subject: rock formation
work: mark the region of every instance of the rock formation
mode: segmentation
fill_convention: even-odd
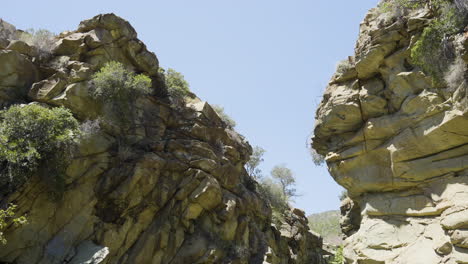
[[[316,116],[313,146],[325,158],[331,175],[337,182],[348,190],[349,197],[344,200],[342,207],[342,230],[347,235],[345,252],[347,263],[372,264],[397,263],[406,264],[468,263],[468,105],[466,71],[468,60],[468,32],[461,32],[451,35],[449,40],[455,51],[461,81],[447,86],[435,85],[430,75],[426,74],[412,61],[411,50],[425,28],[434,19],[428,9],[420,8],[405,14],[396,15],[374,7],[367,15],[361,25],[355,56],[349,58],[348,67],[341,68],[332,78],[324,94]]]
[[[4,107],[12,104],[38,102],[45,105],[67,107],[83,123],[99,119],[108,109],[90,95],[91,76],[108,61],[118,61],[137,73],[143,73],[152,79],[153,95],[138,99],[129,131],[122,131],[105,125],[81,139],[67,172],[66,187],[61,200],[50,200],[45,184],[36,176],[13,192],[3,191],[0,195],[2,206],[12,203],[18,205],[17,215],[26,215],[29,223],[19,227],[11,226],[4,232],[8,243],[0,246],[0,262],[21,264],[48,263],[110,263],[181,263],[304,263],[322,264],[321,238],[310,233],[304,212],[296,209],[286,213],[285,222],[279,226],[272,225],[270,205],[256,191],[257,183],[247,175],[244,166],[251,153],[251,148],[244,138],[225,125],[209,104],[197,98],[188,100],[182,105],[172,105],[167,98],[164,81],[158,70],[158,60],[137,37],[136,32],[128,22],[112,14],[103,14],[82,22],[77,31],[60,33],[55,39],[52,48],[46,52],[12,37],[17,33],[15,28],[0,20],[0,94],[0,106]]]

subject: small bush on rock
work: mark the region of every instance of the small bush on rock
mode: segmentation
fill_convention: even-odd
[[[36,47],[38,51],[40,58],[44,58],[50,55],[52,51],[55,41],[55,34],[45,29],[33,30],[35,29],[29,29],[22,33],[19,38],[21,40],[32,46]]]
[[[342,74],[346,72],[352,68],[353,66],[349,59],[346,59],[339,62],[338,63],[336,67],[336,72]]]
[[[446,73],[444,78],[447,85],[450,89],[451,91],[455,91],[462,83],[467,81],[468,80],[467,71],[467,65],[461,58],[457,58],[453,64],[449,67],[449,69]]]
[[[447,69],[455,57],[451,36],[461,31],[468,21],[468,2],[465,0],[386,0],[379,3],[379,12],[391,12],[395,15],[400,15],[409,11],[422,8],[426,8],[431,12],[434,17],[429,25],[425,27],[420,37],[411,49],[411,57],[414,64],[418,66],[427,74],[433,78],[433,84],[440,87],[446,85],[444,82],[444,75]]]
[[[225,113],[224,108],[224,107],[217,105],[212,105],[212,107],[221,119],[228,127],[233,128],[236,126],[236,122],[228,115]]]
[[[105,105],[110,107],[110,112],[115,115],[112,119],[115,118],[119,121],[116,125],[127,129],[129,124],[131,124],[134,119],[134,109],[137,98],[151,94],[151,80],[148,76],[141,74],[137,75],[131,71],[127,70],[122,63],[113,61],[105,64],[98,72],[93,75],[92,85],[93,97],[105,103]]]
[[[311,147],[310,147],[309,151],[312,158],[313,163],[317,166],[323,165],[325,162],[325,157],[317,152],[316,150]]]
[[[173,102],[177,104],[185,99],[183,97],[193,97],[195,96],[191,93],[189,83],[185,80],[183,75],[179,72],[178,72],[171,68],[166,69],[160,68],[160,72],[164,75],[165,82],[169,96]]]
[[[147,95],[151,93],[151,79],[145,75],[142,74],[136,75],[132,72],[126,69],[122,63],[113,61],[105,64],[98,72],[93,75],[94,92],[93,94],[95,97],[107,102],[116,102],[122,103],[131,100],[135,100],[138,96]]]
[[[422,68],[425,72],[433,77],[434,84],[439,86],[444,84],[443,82],[444,75],[447,69],[455,57],[452,44],[448,37],[454,34],[461,30],[464,24],[464,15],[460,9],[456,8],[453,4],[440,2],[438,9],[440,14],[432,21],[430,25],[425,28],[420,38],[411,49],[411,56],[414,63]]]
[[[21,185],[34,173],[38,172],[52,190],[58,194],[64,186],[65,172],[72,148],[79,133],[77,120],[72,115],[70,111],[64,108],[54,108],[50,109],[37,105],[31,105],[19,106],[17,105],[0,112],[0,181],[1,185],[7,184],[13,187]]]
[[[252,154],[249,160],[245,165],[247,172],[251,177],[258,181],[262,180],[263,178],[262,172],[259,166],[264,160],[263,156],[266,152],[266,150],[261,147],[257,146],[256,145],[253,149]]]

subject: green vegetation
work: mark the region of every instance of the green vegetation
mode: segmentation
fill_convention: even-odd
[[[313,163],[317,166],[323,165],[325,162],[325,157],[322,155],[316,152],[316,150],[311,147],[310,147],[309,151],[312,158]]]
[[[399,9],[415,9],[420,8],[426,5],[427,0],[390,0],[386,1],[383,1],[379,6],[381,12],[396,12],[398,8]]]
[[[398,10],[411,10],[426,7],[431,11],[434,16],[431,22],[423,31],[420,37],[411,49],[411,57],[414,64],[420,67],[424,72],[432,77],[435,86],[444,86],[444,76],[448,68],[455,58],[450,36],[461,31],[468,21],[468,5],[465,1],[455,0],[390,0],[382,3],[380,6],[380,12],[392,12],[397,13]]]
[[[64,187],[65,171],[67,162],[74,144],[79,132],[77,120],[73,117],[70,111],[64,108],[55,108],[49,109],[36,104],[21,106],[13,106],[6,110],[0,112],[0,181],[1,185],[8,184],[12,187],[18,186],[24,183],[33,173],[38,172],[46,183],[55,194],[60,194]]]
[[[236,122],[228,115],[225,112],[223,107],[219,105],[212,105],[212,106],[215,111],[219,116],[221,119],[228,127],[233,128],[236,126]]]
[[[344,264],[345,262],[345,260],[343,252],[343,246],[339,246],[341,247],[338,247],[333,258],[330,263],[331,264]]]
[[[195,96],[191,93],[189,83],[185,80],[183,75],[179,72],[178,72],[171,68],[168,68],[167,71],[160,67],[160,73],[164,74],[165,79],[165,83],[167,88],[168,93],[173,102],[177,103],[184,100],[184,97],[193,97]]]
[[[467,68],[467,64],[461,58],[457,58],[455,61],[449,68],[445,75],[445,81],[449,88],[453,91],[457,89],[467,78],[468,80],[468,76],[466,76]]]
[[[119,104],[124,104],[129,101],[133,101],[140,96],[151,94],[151,79],[145,75],[142,74],[136,75],[132,72],[126,69],[123,64],[115,61],[112,61],[105,64],[98,72],[93,75],[94,92],[93,94],[95,97],[107,102],[116,102]]]
[[[421,67],[424,71],[432,76],[434,84],[439,86],[443,84],[443,78],[446,71],[449,66],[453,61],[454,55],[449,42],[448,37],[462,30],[464,23],[464,17],[455,6],[446,2],[442,4],[442,0],[438,4],[439,15],[433,19],[429,26],[424,29],[420,38],[411,49],[411,56],[415,64]]]
[[[283,165],[279,166],[276,166],[272,169],[270,177],[264,177],[259,167],[260,164],[264,161],[263,156],[266,151],[262,148],[257,146],[253,148],[253,153],[246,165],[246,169],[250,176],[259,182],[258,190],[262,197],[269,202],[272,208],[273,223],[277,224],[277,225],[284,221],[284,213],[289,207],[289,201],[294,197],[298,196],[294,187],[295,185],[295,179],[291,170]]]
[[[15,217],[15,211],[17,207],[16,205],[12,204],[11,204],[4,210],[0,210],[0,243],[4,244],[8,243],[4,236],[3,232],[6,228],[12,224],[16,227],[20,226],[21,225],[27,224],[27,220],[25,216]]]
[[[37,30],[33,29],[29,29],[22,33],[18,38],[23,41],[32,46],[36,47],[39,53],[39,57],[42,58],[46,57],[50,55],[55,41],[55,34],[45,29],[41,29]]]
[[[264,155],[266,151],[262,148],[258,146],[254,146],[252,154],[249,160],[246,164],[246,169],[249,175],[257,181],[262,179],[263,178],[261,170],[259,168],[260,163],[264,161],[263,156]]]
[[[294,197],[298,196],[294,187],[295,185],[295,179],[291,170],[283,165],[277,165],[272,169],[271,174],[272,178],[276,180],[280,185],[282,192],[283,196],[284,196],[289,200]]]
[[[274,210],[281,212],[285,211],[288,207],[288,198],[284,193],[282,187],[281,189],[281,185],[277,183],[277,182],[270,178],[264,178],[260,183],[260,192],[270,203]]]
[[[309,224],[310,229],[318,233],[323,237],[324,241],[330,244],[337,245],[341,244],[342,242],[340,224],[340,213],[337,209],[332,211],[328,211],[320,213],[314,214],[308,216]]]
[[[342,74],[346,72],[352,68],[353,66],[349,59],[346,59],[339,62],[336,67],[336,72]]]
[[[138,75],[126,69],[122,63],[113,61],[105,64],[98,72],[93,75],[93,95],[95,98],[104,102],[109,106],[111,111],[119,122],[117,126],[121,128],[128,129],[134,118],[133,114],[134,108],[137,98],[151,93],[151,79],[145,75],[141,74]]]

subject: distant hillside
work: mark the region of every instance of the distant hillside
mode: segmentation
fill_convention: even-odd
[[[333,211],[328,211],[320,213],[308,215],[309,225],[310,229],[320,234],[323,238],[326,243],[337,245],[342,243],[341,233],[339,221],[340,217],[340,212],[337,210],[331,210]]]

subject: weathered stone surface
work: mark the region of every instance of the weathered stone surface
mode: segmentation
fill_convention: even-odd
[[[2,19],[0,19],[0,39],[14,39],[16,36],[16,27],[8,23]]]
[[[323,100],[317,112],[313,143],[313,147],[325,157],[330,173],[337,182],[347,189],[350,197],[343,200],[341,226],[343,232],[347,235],[345,253],[348,263],[415,264],[468,263],[467,241],[468,213],[468,108],[466,79],[450,88],[433,86],[432,77],[427,75],[417,66],[412,64],[411,49],[419,35],[432,19],[430,12],[424,9],[409,11],[398,16],[388,12],[382,12],[377,8],[370,11],[361,25],[356,48],[355,60],[356,76],[341,80],[335,74],[325,92]],[[466,32],[454,36],[457,56],[466,56]]]
[[[78,263],[100,264],[127,263],[233,263],[324,264],[321,237],[310,232],[304,213],[297,209],[286,213],[286,221],[279,226],[272,225],[272,213],[269,205],[257,191],[255,182],[248,176],[244,166],[253,150],[241,135],[226,126],[209,104],[196,98],[180,106],[168,105],[168,99],[152,95],[138,98],[132,113],[134,118],[126,123],[127,130],[113,124],[118,117],[106,103],[94,99],[92,95],[92,75],[107,61],[119,61],[129,68],[152,77],[154,94],[164,94],[156,56],[148,51],[128,22],[112,14],[104,14],[82,22],[78,31],[60,33],[50,56],[41,60],[41,79],[36,72],[35,59],[8,49],[0,49],[0,102],[13,103],[22,99],[69,108],[84,126],[90,122],[99,125],[82,135],[71,163],[66,170],[65,189],[61,200],[50,200],[47,188],[38,176],[11,194],[0,193],[1,204],[12,202],[18,205],[18,214],[26,214],[29,224],[16,228],[12,225],[4,232],[9,243],[0,246],[0,262],[21,264]]]
[[[31,56],[29,57],[37,56],[37,51],[32,47],[23,41],[19,40],[12,40],[8,45],[6,48],[7,49],[16,51],[24,55]]]
[[[30,87],[39,77],[37,67],[25,56],[14,50],[0,50],[0,107],[2,107],[15,102],[20,102],[25,99]]]

